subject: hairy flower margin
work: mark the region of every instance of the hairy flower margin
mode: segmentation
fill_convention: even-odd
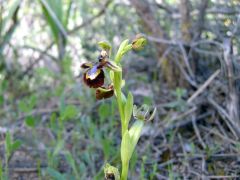
[[[141,132],[145,123],[152,120],[156,112],[156,108],[151,109],[149,106],[143,105],[139,108],[133,105],[134,101],[131,92],[128,92],[127,98],[122,91],[122,89],[124,86],[125,82],[122,78],[122,74],[121,61],[122,57],[130,50],[142,50],[146,43],[146,39],[142,35],[137,35],[130,44],[128,40],[124,40],[121,44],[115,56],[114,61],[109,59],[111,52],[111,47],[109,43],[105,42],[99,42],[99,45],[102,49],[98,58],[98,61],[94,63],[88,62],[82,64],[81,66],[85,71],[83,75],[83,80],[86,85],[91,88],[94,88],[96,92],[96,99],[99,100],[111,97],[115,95],[117,102],[120,116],[121,124],[121,130],[122,138],[120,151],[121,153],[121,160],[122,164],[121,169],[121,177],[117,168],[108,164],[105,165],[104,170],[106,180],[114,179],[115,180],[127,180],[130,160],[139,139],[141,134]],[[105,83],[105,69],[109,70],[108,71],[111,82],[109,83]],[[134,121],[129,128],[129,123],[133,115]],[[107,86],[104,84],[108,84]]]

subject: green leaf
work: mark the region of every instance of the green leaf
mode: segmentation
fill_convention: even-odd
[[[131,148],[131,152],[132,154],[140,137],[141,133],[142,130],[144,125],[144,121],[140,120],[136,120],[132,126],[129,131],[130,140],[132,144]]]
[[[132,153],[132,146],[129,132],[127,131],[129,130],[126,130],[122,138],[121,147],[121,159],[123,163],[121,164],[125,164],[128,163],[131,157]]]
[[[54,150],[53,155],[54,156],[58,155],[61,150],[63,149],[64,145],[64,140],[61,140],[60,142],[59,140]]]
[[[36,123],[35,124],[35,120],[32,116],[28,116],[27,118],[26,116],[25,123],[26,125],[32,128],[35,127]]]
[[[22,0],[14,0],[16,1],[11,1],[13,2],[10,6],[9,10],[8,11],[8,16],[5,18],[4,18],[2,23],[1,24],[2,31],[4,31],[7,23],[12,19],[17,10],[19,5],[20,5],[21,1]]]
[[[125,126],[128,127],[129,122],[131,118],[133,109],[133,97],[131,92],[129,92],[128,95],[124,110],[125,114]]]
[[[64,27],[67,28],[68,23],[71,18],[70,19],[70,14],[72,7],[73,2],[72,4],[73,1],[71,0],[69,0],[65,3],[67,3],[67,7],[66,12],[63,18],[64,18],[63,23]]]
[[[27,112],[31,111],[31,110],[27,104],[24,100],[21,100],[18,105],[19,109],[23,112],[27,113]]]
[[[68,150],[66,153],[65,151],[65,156],[67,161],[74,170],[75,164],[75,162],[70,152]]]
[[[11,146],[11,148],[12,152],[17,151],[15,150],[19,149],[22,144],[23,143],[19,140],[18,140],[14,141],[14,142]]]
[[[107,104],[101,104],[98,110],[98,113],[100,117],[100,119],[105,119],[109,116],[109,112],[110,106]]]
[[[11,153],[11,147],[12,141],[10,132],[9,131],[6,133],[5,146],[7,155],[9,158],[9,156]]]
[[[3,169],[2,160],[0,158],[0,179],[3,179]]]
[[[63,5],[61,0],[40,0],[41,3],[43,8],[43,11],[49,25],[50,26],[56,41],[56,43],[59,41],[60,37],[59,38],[60,33],[64,36],[65,40],[67,37],[67,33],[63,25],[63,18],[62,20],[63,14],[62,9]]]
[[[53,180],[65,180],[65,177],[60,173],[52,168],[48,167],[47,169],[47,173],[53,178],[55,179]]]
[[[75,161],[72,155],[68,150],[66,153],[65,151],[65,156],[67,161],[70,165],[73,170],[75,175],[77,179],[80,179],[80,174],[79,176]]]
[[[3,105],[4,101],[4,96],[2,95],[0,95],[0,105]]]
[[[76,116],[77,116],[78,110],[77,112],[77,108],[73,105],[70,105],[66,106],[66,107],[63,112],[61,116],[63,119],[63,120],[72,119]]]
[[[51,77],[55,77],[54,76],[53,70],[52,72],[48,67],[38,67],[40,68],[36,68],[36,70],[35,70],[37,75],[41,77],[44,76],[45,77],[49,77],[47,78]]]
[[[104,159],[108,159],[110,155],[111,149],[111,143],[112,141],[108,139],[101,139],[101,142],[104,155]]]
[[[35,104],[36,106],[37,100],[37,96],[36,95],[32,95],[30,98],[29,104],[29,108],[32,108],[30,109],[34,108]]]

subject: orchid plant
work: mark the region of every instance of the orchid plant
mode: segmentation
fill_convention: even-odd
[[[110,180],[127,180],[130,160],[141,134],[144,124],[148,121],[152,120],[156,111],[156,108],[152,109],[146,105],[142,105],[139,109],[136,105],[135,107],[132,93],[129,91],[127,96],[122,92],[125,82],[123,79],[123,73],[121,63],[124,55],[131,50],[141,50],[146,43],[146,39],[142,35],[137,35],[134,40],[130,44],[128,39],[123,41],[120,46],[115,56],[114,60],[110,60],[111,49],[112,49],[110,44],[106,42],[98,42],[101,49],[100,54],[98,58],[98,62],[94,63],[87,62],[82,64],[81,68],[85,69],[83,76],[83,80],[86,85],[91,88],[94,88],[96,93],[96,99],[100,100],[102,99],[109,98],[115,95],[117,102],[120,116],[121,124],[121,138],[122,136],[121,145],[121,160],[122,164],[121,169],[121,177],[117,168],[108,164],[105,165],[104,171],[105,175],[105,179]],[[110,78],[111,82],[106,86],[104,86],[105,82],[105,72],[109,73]],[[132,114],[135,120],[129,128],[129,123],[132,117]],[[107,69],[108,71],[103,70]]]

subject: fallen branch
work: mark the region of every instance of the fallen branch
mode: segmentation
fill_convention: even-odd
[[[188,102],[189,104],[197,97],[202,93],[203,93],[203,92],[211,83],[219,74],[220,73],[220,69],[219,69],[213,73],[201,86],[197,89],[198,90],[194,92],[196,93],[192,93],[194,94],[187,100],[187,104]]]

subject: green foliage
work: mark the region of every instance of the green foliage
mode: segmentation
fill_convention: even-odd
[[[49,174],[52,179],[57,180],[65,180],[65,179],[64,175],[63,175],[54,169],[49,167],[47,169],[47,173]]]
[[[18,106],[21,111],[27,113],[31,111],[32,111],[32,110],[35,106],[37,102],[37,97],[34,95],[30,96],[28,99],[24,99],[19,102]]]
[[[65,108],[61,110],[61,116],[62,120],[66,120],[74,118],[78,113],[77,108],[75,106],[71,105],[66,105],[68,106],[64,107]]]
[[[15,151],[21,146],[22,142],[18,140],[12,140],[12,138],[9,132],[7,132],[5,141],[5,145],[6,149],[5,147],[7,159],[11,156],[11,154]]]
[[[41,3],[43,8],[43,12],[50,27],[54,36],[56,43],[58,44],[61,37],[64,35],[65,39],[67,35],[67,34],[63,25],[64,20],[63,19],[63,7],[62,0],[39,0]]]
[[[5,144],[5,167],[3,172],[3,168],[1,168],[1,171],[0,169],[2,176],[6,179],[7,179],[9,171],[8,168],[10,159],[13,154],[22,144],[23,143],[19,140],[13,140],[9,131],[6,133]],[[4,176],[3,174],[4,171]],[[2,164],[1,165],[2,167]]]
[[[2,9],[0,9],[0,38],[1,36],[0,43],[0,55],[1,55],[5,46],[10,40],[14,32],[16,27],[17,15],[21,1],[19,0],[14,0],[16,1],[12,1],[12,3],[9,3],[10,8],[9,6],[8,15],[4,18],[3,19],[2,13]],[[12,20],[15,21],[15,24],[9,28],[8,27],[9,24]]]
[[[145,174],[145,167],[144,166],[146,162],[147,157],[145,156],[142,157],[141,169],[140,174],[140,178],[141,180],[145,180],[145,176],[144,178]]]
[[[67,152],[65,152],[66,159],[70,166],[72,168],[76,179],[80,179],[80,175],[79,175],[76,163],[72,155],[68,150]]]
[[[4,179],[3,175],[3,171],[2,160],[0,158],[0,179]]]
[[[36,122],[33,116],[28,116],[27,118],[26,116],[25,122],[27,126],[32,127],[32,128],[36,126]]]
[[[166,104],[166,107],[173,108],[174,108],[178,111],[184,111],[186,108],[187,104],[185,100],[183,98],[186,94],[186,90],[181,88],[178,88],[174,91],[176,92],[171,93],[176,97],[176,100],[172,102]]]

